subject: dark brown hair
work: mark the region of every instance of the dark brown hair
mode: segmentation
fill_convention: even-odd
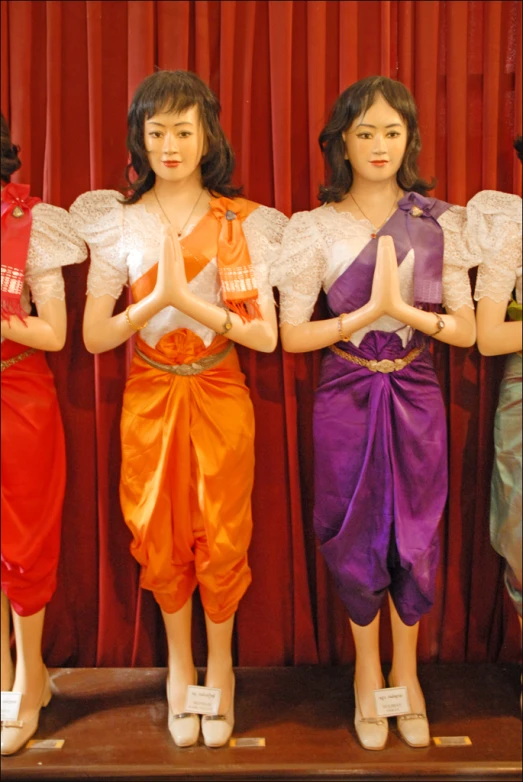
[[[0,175],[3,182],[9,183],[12,174],[16,172],[22,165],[18,155],[19,147],[12,144],[9,127],[5,119],[3,114],[1,114],[1,168]]]
[[[363,115],[374,102],[377,95],[381,94],[386,101],[405,121],[407,128],[407,145],[401,166],[396,175],[399,187],[406,191],[414,191],[424,195],[435,186],[435,182],[425,182],[419,175],[417,161],[421,147],[421,143],[415,102],[409,90],[402,83],[383,76],[372,76],[354,83],[339,96],[333,107],[328,121],[318,138],[320,146],[331,172],[329,183],[320,187],[318,199],[325,203],[341,201],[350,189],[353,181],[352,167],[349,161],[345,159],[346,149],[342,135],[359,116]]]
[[[159,112],[182,112],[196,105],[207,141],[208,149],[201,162],[202,185],[212,193],[230,197],[238,195],[242,189],[230,185],[235,163],[234,154],[219,122],[220,104],[213,92],[196,74],[182,70],[171,71],[161,70],[144,79],[135,92],[128,113],[128,126],[127,147],[130,153],[131,159],[126,169],[126,177],[131,191],[125,202],[131,204],[138,201],[142,195],[153,187],[155,180],[155,175],[149,164],[144,141],[144,121]],[[137,175],[133,182],[132,171]]]

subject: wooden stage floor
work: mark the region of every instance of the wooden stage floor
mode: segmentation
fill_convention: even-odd
[[[91,780],[323,780],[407,779],[412,780],[521,780],[521,752],[520,667],[516,665],[433,664],[420,666],[420,680],[427,700],[432,736],[469,736],[473,745],[461,747],[411,749],[399,738],[393,718],[390,722],[388,745],[382,752],[364,751],[357,742],[353,724],[352,667],[244,668],[237,671],[236,722],[234,737],[264,737],[266,747],[207,749],[202,741],[193,748],[179,749],[173,743],[167,729],[167,706],[165,696],[166,669],[51,669],[54,698],[41,714],[37,739],[65,739],[62,750],[23,750],[15,756],[2,758],[2,780],[86,779]]]

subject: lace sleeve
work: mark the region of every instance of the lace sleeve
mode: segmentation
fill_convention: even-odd
[[[33,218],[25,272],[25,280],[31,291],[32,297],[37,306],[43,306],[50,298],[65,299],[65,291],[61,267],[83,262],[88,254],[84,242],[75,232],[71,218],[67,211],[49,204],[40,203],[35,206],[32,213]]]
[[[70,208],[76,230],[89,246],[91,259],[87,284],[87,291],[96,297],[108,294],[117,300],[129,278],[124,250],[123,233],[123,207],[120,194],[116,191],[92,191],[79,196]]]
[[[288,218],[276,209],[260,206],[243,222],[243,229],[248,245],[260,299],[274,301],[271,282],[269,278],[270,270],[278,257],[285,227],[288,222]]]
[[[280,290],[280,323],[286,322],[292,325],[299,325],[310,320],[324,278],[326,266],[326,257],[322,239],[310,213],[303,212],[294,214],[285,229],[280,256],[271,269],[271,283]]]
[[[518,269],[521,265],[522,251],[522,242],[521,227],[522,223],[521,198],[515,195],[494,191],[482,191],[472,198],[467,207],[467,229],[468,241],[476,247],[481,257],[474,296],[477,301],[486,296],[497,302],[509,300],[518,278]]]
[[[26,281],[29,286],[31,292],[31,296],[38,309],[50,299],[58,299],[62,301],[65,299],[65,290],[63,277],[61,268],[55,268],[36,275],[26,275]]]
[[[466,208],[459,206],[451,206],[438,220],[444,234],[444,254],[442,279],[443,299],[443,305],[445,309],[455,311],[464,306],[474,309],[470,282],[468,270],[480,263],[480,257],[468,244],[466,240]]]

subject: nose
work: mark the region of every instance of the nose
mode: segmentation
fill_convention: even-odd
[[[386,141],[385,136],[381,133],[377,133],[374,137],[374,142],[372,152],[376,155],[382,155],[386,154],[387,150]]]
[[[174,155],[177,151],[177,147],[176,138],[175,134],[169,131],[165,134],[164,138],[163,147],[163,153],[167,155]]]

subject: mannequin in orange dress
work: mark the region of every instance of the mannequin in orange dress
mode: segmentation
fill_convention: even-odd
[[[233,343],[270,353],[277,344],[277,326],[268,270],[277,253],[286,218],[278,212],[239,197],[239,191],[230,184],[235,159],[218,121],[219,103],[208,87],[194,73],[161,71],[149,76],[138,88],[128,113],[128,146],[136,179],[130,182],[131,194],[126,200],[114,190],[82,194],[71,209],[77,229],[90,246],[91,260],[83,336],[88,350],[97,353],[113,349],[138,332],[136,350],[124,396],[121,426],[122,454],[120,497],[124,518],[133,533],[132,553],[141,565],[141,586],[152,591],[162,611],[168,642],[168,676],[169,728],[177,746],[190,746],[199,739],[200,719],[183,711],[187,687],[197,682],[191,645],[192,592],[198,584],[205,613],[208,645],[207,685],[221,689],[220,715],[202,720],[202,732],[207,746],[223,746],[232,734],[234,688],[231,643],[235,611],[252,578],[246,557],[252,529],[250,501],[254,474],[254,417],[249,395]],[[124,313],[113,315],[114,305],[126,283],[131,285],[134,302]]]

